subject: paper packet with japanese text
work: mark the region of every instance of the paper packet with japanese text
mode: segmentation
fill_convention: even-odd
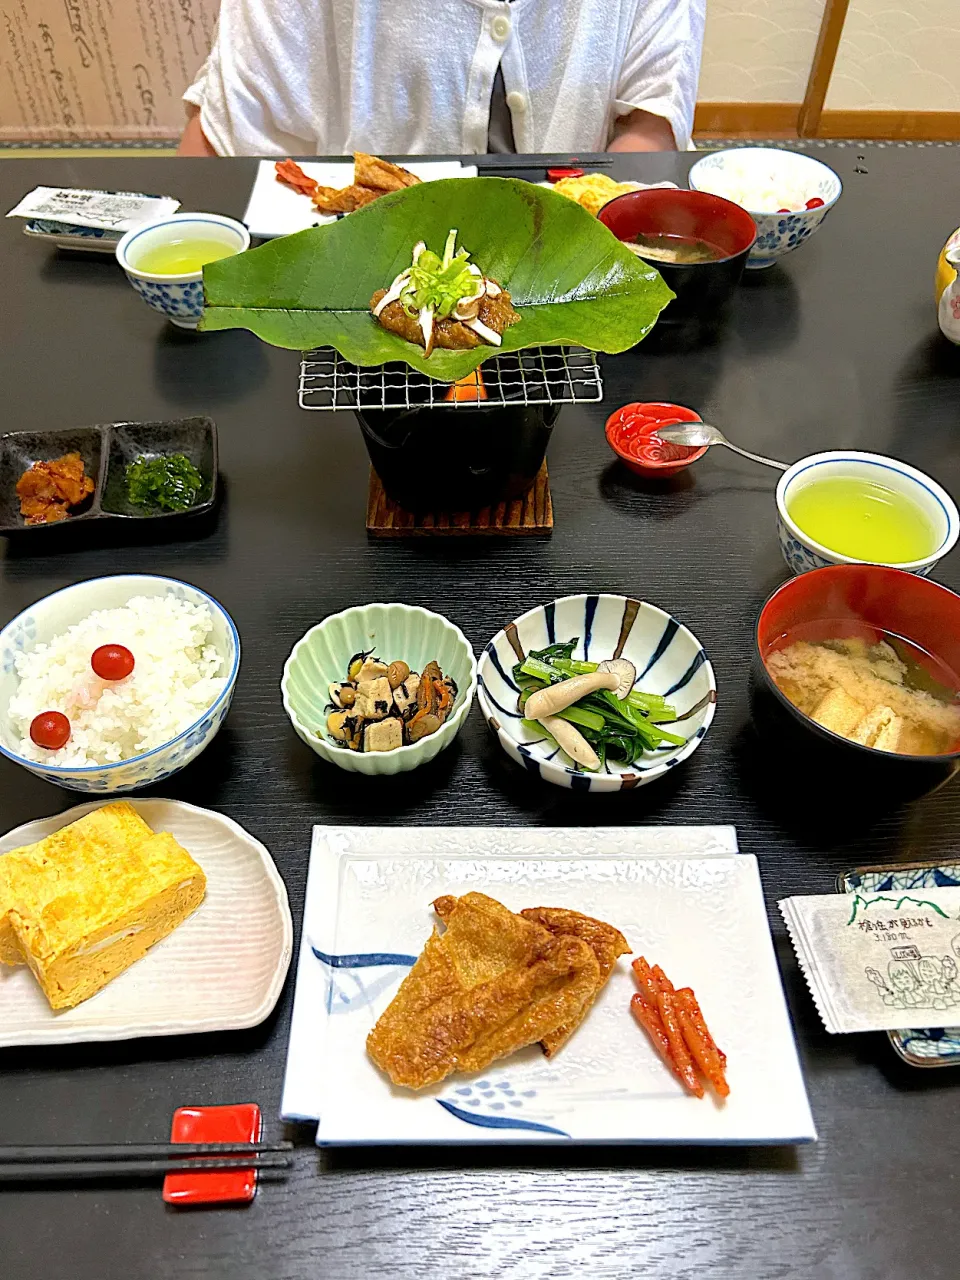
[[[866,894],[803,896],[785,899],[778,903],[800,964],[827,1031],[841,1033],[960,1024],[960,888],[922,889]]]
[[[165,217],[179,209],[180,202],[170,197],[145,195],[141,193],[49,187],[39,186],[24,197],[6,216],[51,221],[67,226],[77,226],[119,232],[125,232],[143,223]]]

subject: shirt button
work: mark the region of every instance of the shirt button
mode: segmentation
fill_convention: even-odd
[[[501,15],[494,18],[491,24],[491,33],[495,40],[501,43],[505,42],[510,35],[511,27],[511,22],[509,18]]]
[[[511,112],[521,113],[525,110],[527,105],[525,95],[517,91],[512,91],[506,95],[506,103]]]

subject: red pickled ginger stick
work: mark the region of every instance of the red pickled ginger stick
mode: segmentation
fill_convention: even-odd
[[[645,1004],[656,1011],[657,1006],[658,985],[651,969],[644,957],[640,956],[632,962],[631,967],[640,990],[640,994]]]
[[[678,1011],[678,1020],[685,1043],[696,1065],[719,1097],[724,1098],[729,1095],[730,1090],[726,1080],[719,1054],[686,1009],[681,1007]]]
[[[286,159],[275,163],[275,168],[278,181],[289,186],[302,195],[312,196],[318,188],[318,183],[307,175],[298,164],[291,159]]]
[[[660,965],[655,965],[652,970],[652,975],[658,986],[659,990],[674,994],[675,989],[672,983],[666,976]]]
[[[692,989],[688,987],[676,992],[677,1001],[681,1010],[688,1014],[697,1029],[712,1049],[718,1056],[724,1067],[727,1059],[725,1054],[716,1043],[707,1025],[700,1006]]]
[[[686,1088],[698,1098],[704,1097],[704,1089],[697,1076],[692,1058],[685,1042],[676,1007],[674,993],[661,990],[658,995],[658,1009],[669,1043],[671,1055],[678,1073]]]
[[[641,993],[632,995],[630,1007],[635,1019],[644,1030],[663,1060],[680,1080],[684,1082],[671,1053],[670,1043],[659,1014],[656,1009],[646,1004]]]

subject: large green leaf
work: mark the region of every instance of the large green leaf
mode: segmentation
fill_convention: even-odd
[[[544,188],[516,179],[476,178],[429,182],[387,195],[338,222],[277,239],[255,250],[210,264],[204,270],[205,309],[200,329],[248,328],[272,345],[302,350],[331,345],[353,364],[367,366],[400,360],[441,381],[460,379],[497,352],[544,345],[579,345],[596,351],[620,352],[645,337],[673,295],[655,270],[644,263],[575,202]],[[505,331],[500,349],[486,345],[467,351],[435,350],[432,356],[381,327],[369,313],[370,297],[410,264],[413,245],[421,239],[439,253],[451,227],[478,267],[509,290],[523,321]]]

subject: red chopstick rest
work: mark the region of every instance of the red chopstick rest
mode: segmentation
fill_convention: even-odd
[[[547,178],[552,183],[556,183],[565,178],[572,178],[584,175],[584,169],[573,167],[555,167],[547,169]]]
[[[260,1142],[262,1134],[262,1115],[258,1104],[237,1104],[233,1105],[179,1108],[175,1111],[171,1128],[171,1141],[176,1143],[230,1142]],[[168,1174],[164,1180],[162,1198],[166,1203],[182,1206],[221,1203],[250,1203],[257,1191],[257,1172],[252,1169]]]

